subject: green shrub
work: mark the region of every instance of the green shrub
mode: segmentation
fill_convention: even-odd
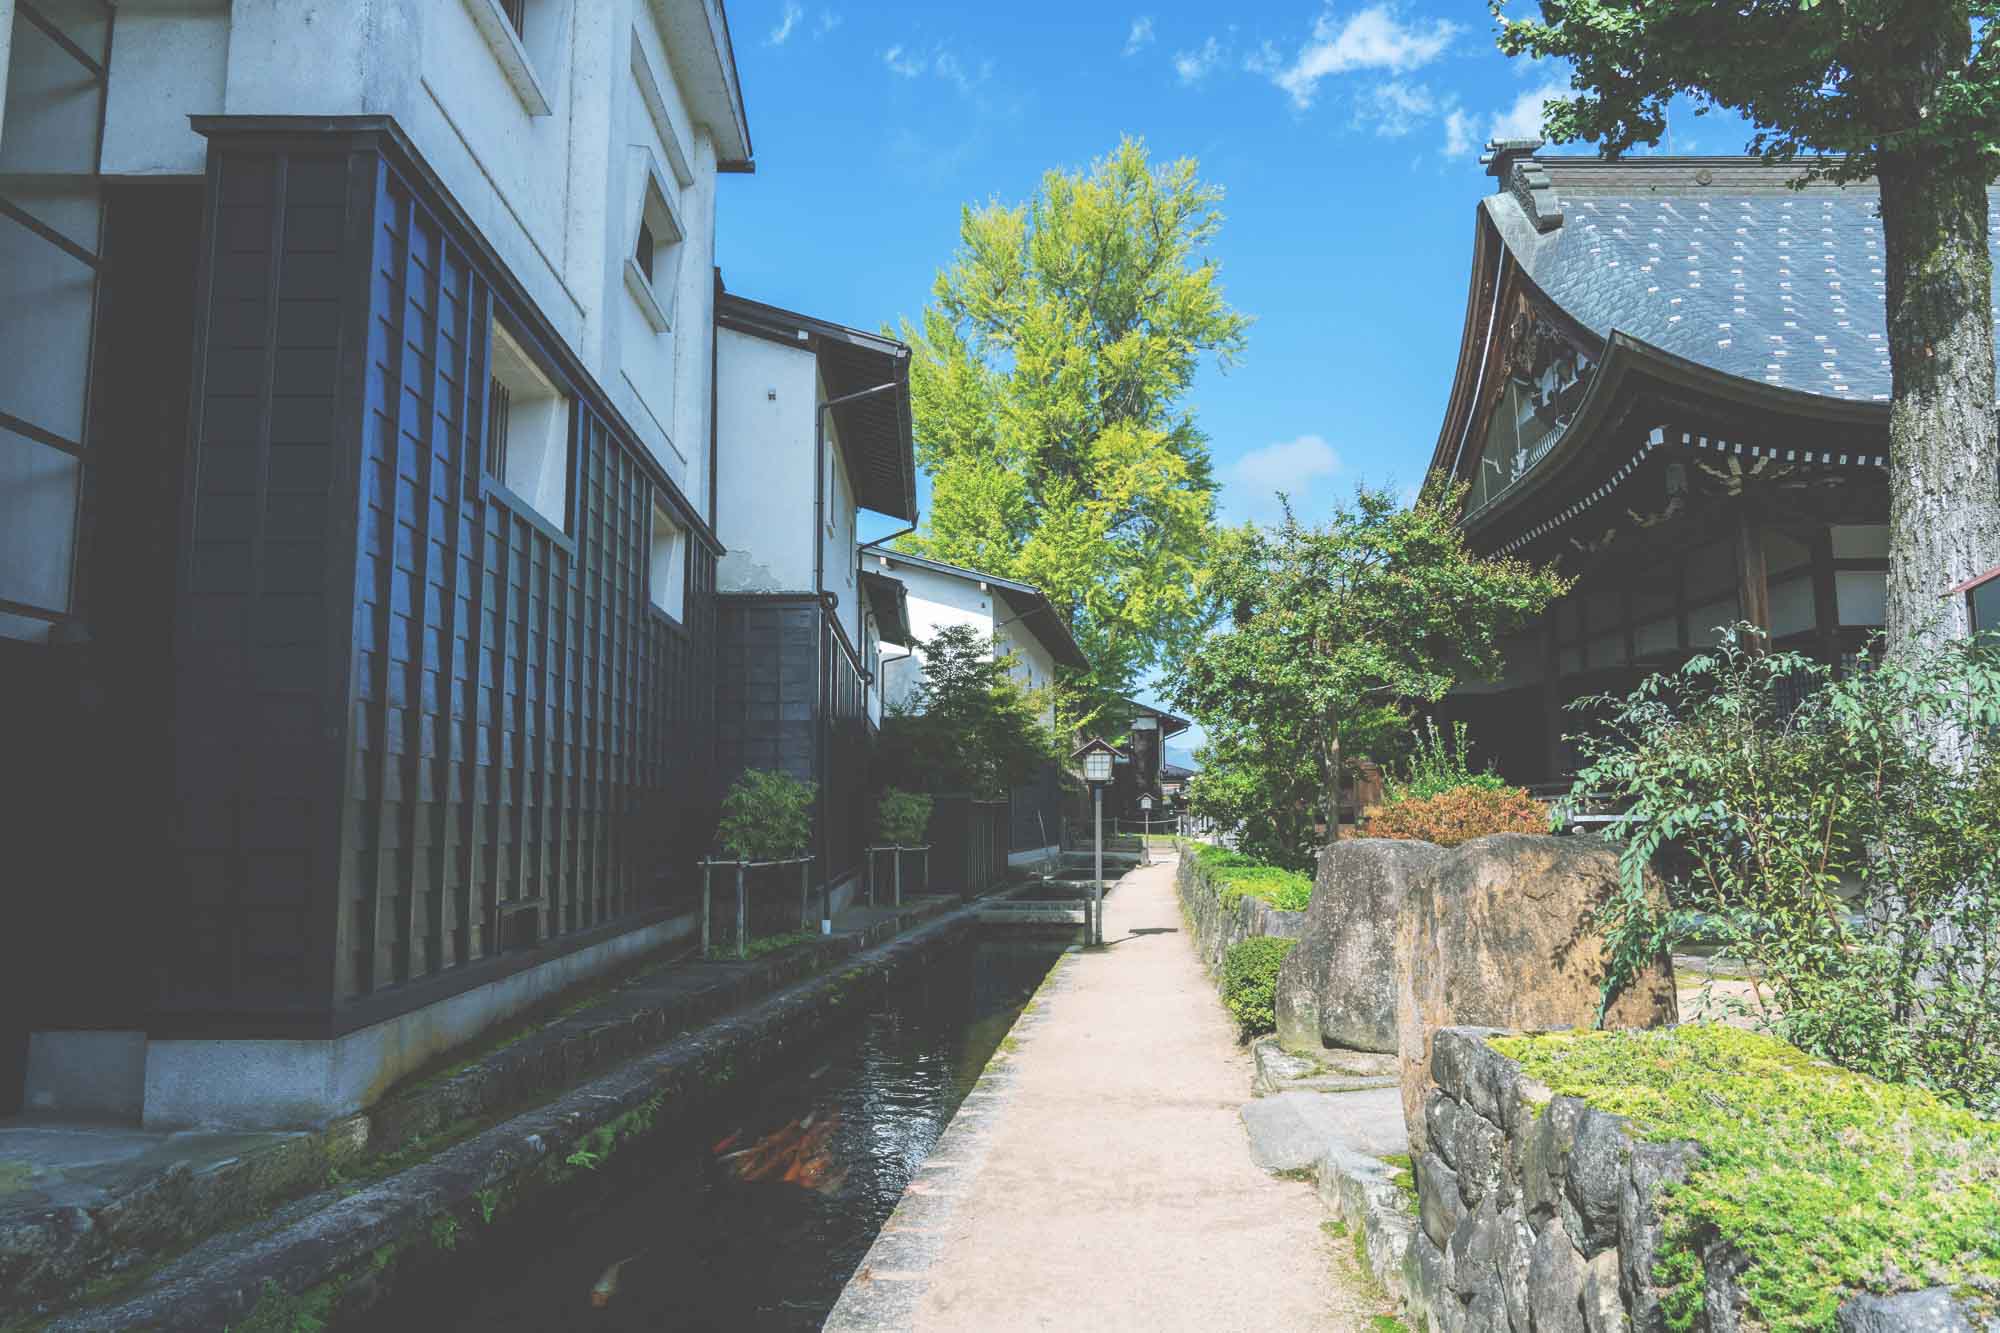
[[[1750,652],[1729,644],[1670,675],[1650,677],[1631,696],[1582,701],[1603,715],[1599,734],[1577,738],[1586,758],[1571,802],[1609,799],[1625,809],[1620,890],[1598,913],[1613,955],[1607,987],[1619,986],[1640,961],[1697,934],[1761,980],[1747,1002],[1752,1020],[1815,1055],[1882,1078],[1917,1083],[1989,1115],[2000,1114],[2000,736],[2000,650],[1964,643],[1849,671],[1835,680],[1827,667],[1797,654]],[[1671,907],[1663,910],[1644,894],[1643,877],[1652,864],[1667,874]]]
[[[1495,833],[1549,833],[1551,824],[1548,809],[1521,788],[1466,786],[1425,798],[1410,798],[1389,803],[1369,817],[1366,832],[1369,837],[1427,841],[1446,848]]]
[[[1455,723],[1448,733],[1440,730],[1433,719],[1426,718],[1422,727],[1411,732],[1414,747],[1400,778],[1392,778],[1384,783],[1384,800],[1391,803],[1412,800],[1424,800],[1467,788],[1497,791],[1508,785],[1490,768],[1475,772],[1470,768],[1466,723]]]
[[[724,796],[716,841],[726,854],[747,861],[772,861],[801,857],[810,845],[811,805],[817,788],[814,783],[802,781],[778,771],[749,769],[742,773]]]
[[[1232,908],[1245,897],[1259,898],[1282,910],[1302,911],[1309,905],[1312,889],[1312,878],[1298,872],[1268,865],[1230,849],[1211,846],[1195,848],[1194,859],[1215,884],[1220,901],[1225,908]]]
[[[1496,1039],[1491,1044],[1555,1092],[1628,1119],[1634,1137],[1653,1141],[1694,1140],[1702,1151],[1685,1184],[1668,1192],[1663,1205],[1666,1233],[1652,1275],[1673,1330],[1701,1327],[1705,1280],[1699,1248],[1706,1236],[1720,1234],[1749,1261],[1740,1283],[1750,1305],[1745,1326],[1777,1330],[1832,1329],[1836,1310],[1847,1291],[1895,1289],[1903,1281],[1983,1288],[2000,1277],[2000,1126],[1944,1103],[1930,1093],[1838,1069],[1764,1035],[1714,1024],[1650,1031],[1585,1032]]]
[[[932,798],[928,795],[889,788],[881,796],[877,809],[877,834],[882,845],[917,846],[924,844],[933,805]]]
[[[1257,935],[1238,943],[1225,954],[1222,992],[1224,1003],[1236,1020],[1240,1033],[1247,1038],[1272,1032],[1275,1028],[1274,1002],[1277,973],[1282,962],[1296,944],[1296,940]]]

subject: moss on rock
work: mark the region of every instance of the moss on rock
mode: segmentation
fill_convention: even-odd
[[[1831,1329],[1839,1303],[1851,1292],[1947,1285],[1974,1299],[2000,1276],[2000,1127],[1913,1087],[1882,1082],[1819,1061],[1772,1037],[1722,1026],[1700,1025],[1653,1031],[1590,1031],[1493,1039],[1492,1045],[1553,1091],[1626,1118],[1635,1137],[1656,1141],[1692,1140],[1702,1151],[1689,1180],[1666,1199],[1667,1241],[1653,1275],[1672,1329],[1693,1328],[1702,1309],[1701,1266],[1695,1250],[1710,1236],[1730,1242],[1749,1262],[1741,1280],[1752,1317],[1770,1329]]]

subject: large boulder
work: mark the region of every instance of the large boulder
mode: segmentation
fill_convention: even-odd
[[[1396,1019],[1404,1109],[1414,1155],[1428,1148],[1423,1099],[1433,1083],[1430,1066],[1432,1036],[1440,1027],[1473,1026],[1531,1031],[1595,1025],[1607,964],[1605,943],[1592,924],[1595,912],[1617,889],[1619,874],[1616,851],[1596,839],[1498,833],[1443,852],[1411,888],[1401,916]],[[1646,1028],[1677,1022],[1677,1003],[1671,959],[1662,953],[1615,995],[1605,1014],[1605,1027]],[[1664,889],[1649,877],[1649,893],[1663,898]]]
[[[1287,1049],[1310,1054],[1329,1047],[1394,1054],[1398,1048],[1396,1009],[1399,922],[1412,888],[1447,852],[1433,844],[1403,840],[1355,839],[1332,842],[1320,854],[1317,874],[1300,941],[1278,970],[1275,1004],[1277,1035]]]

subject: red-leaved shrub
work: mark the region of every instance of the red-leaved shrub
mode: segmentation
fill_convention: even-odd
[[[1548,809],[1521,788],[1490,789],[1466,786],[1424,799],[1407,799],[1384,806],[1370,817],[1365,835],[1371,837],[1425,841],[1448,847],[1497,832],[1548,833],[1550,828]]]

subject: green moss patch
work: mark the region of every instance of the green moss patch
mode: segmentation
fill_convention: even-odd
[[[1888,1084],[1820,1062],[1772,1037],[1723,1026],[1704,1025],[1649,1032],[1584,1032],[1497,1039],[1491,1044],[1553,1090],[1629,1120],[1635,1136],[1654,1141],[1693,1140],[1702,1150],[1687,1185],[1671,1191],[1663,1205],[1669,1229],[1654,1273],[1672,1329],[1693,1328],[1702,1308],[1702,1276],[1697,1250],[1703,1238],[1719,1234],[1749,1258],[1742,1284],[1755,1321],[1769,1329],[1831,1329],[1840,1302],[1851,1292],[1949,1284],[1967,1296],[2000,1276],[2000,1124],[1979,1118],[1912,1086]]]
[[[1230,849],[1212,846],[1199,846],[1193,852],[1194,860],[1216,886],[1218,896],[1224,908],[1233,908],[1246,897],[1258,898],[1282,910],[1303,911],[1310,902],[1313,881],[1305,874],[1265,864]]]

